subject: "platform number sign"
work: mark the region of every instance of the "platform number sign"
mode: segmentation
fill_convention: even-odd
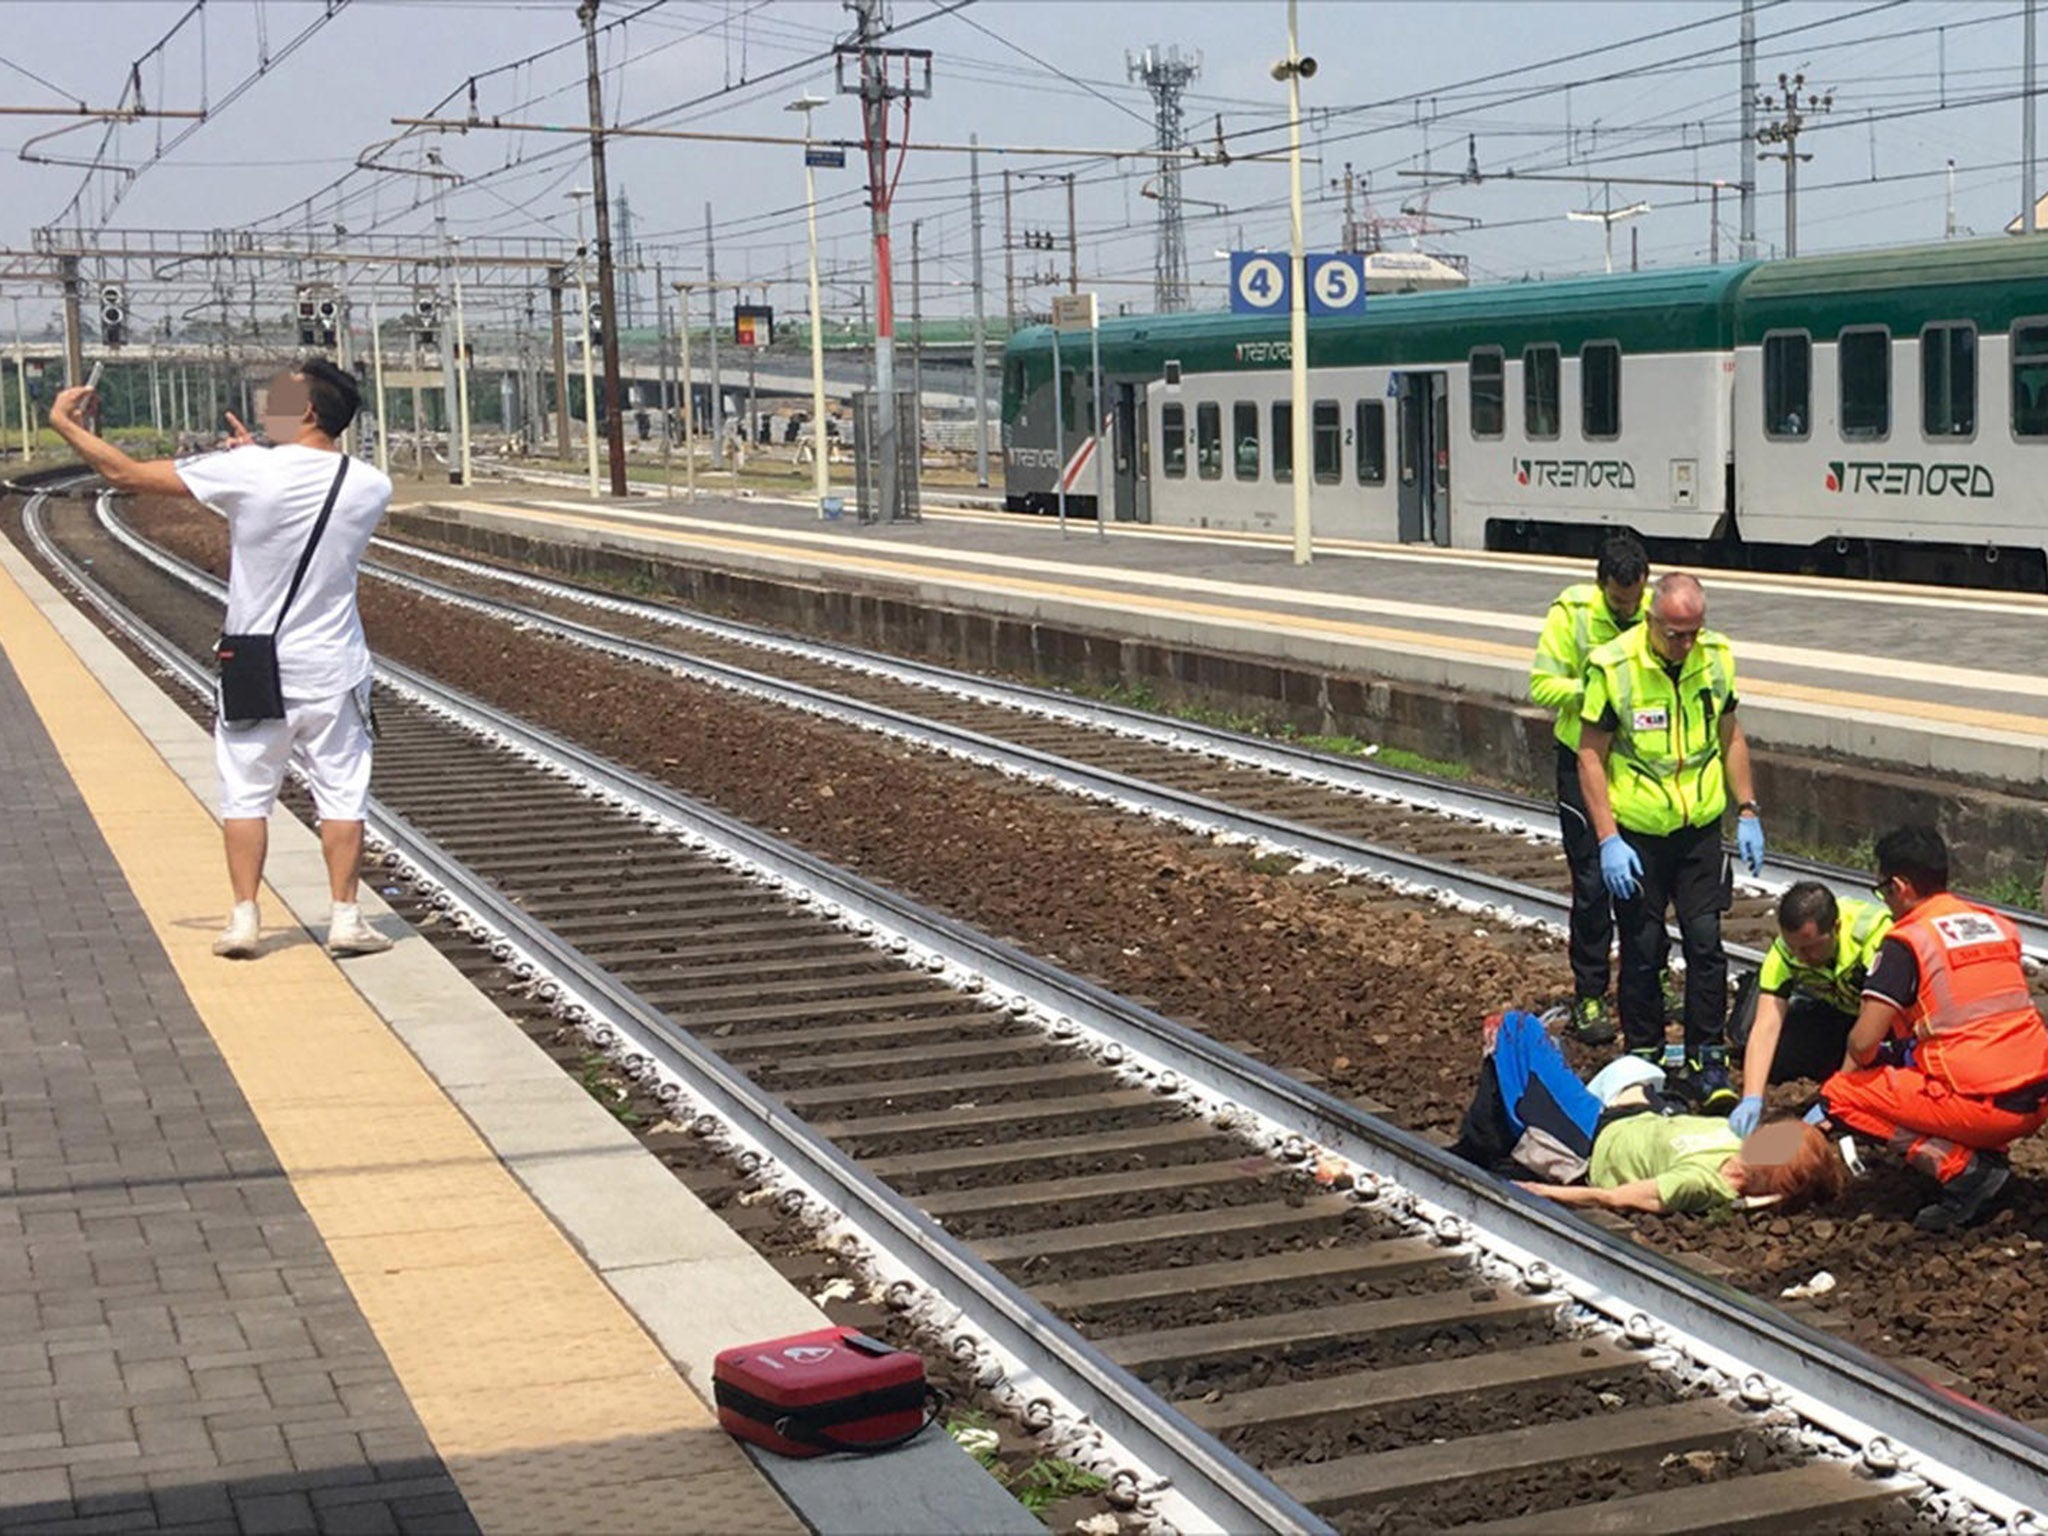
[[[1366,292],[1364,256],[1352,253],[1310,254],[1305,261],[1308,283],[1308,312],[1313,315],[1335,315],[1362,311],[1366,304]]]
[[[1233,313],[1248,314],[1285,313],[1289,304],[1288,257],[1260,252],[1238,252],[1231,255],[1231,309]]]
[[[1231,311],[1240,314],[1287,314],[1291,303],[1290,258],[1285,254],[1265,252],[1236,252],[1231,257]],[[1306,307],[1310,315],[1326,316],[1360,312],[1366,305],[1364,256],[1351,253],[1309,253],[1304,260],[1308,287]]]

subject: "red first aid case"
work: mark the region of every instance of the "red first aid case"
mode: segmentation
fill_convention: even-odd
[[[830,1328],[726,1350],[715,1357],[714,1391],[720,1422],[731,1435],[791,1457],[810,1457],[838,1451],[869,1453],[905,1445],[931,1423],[938,1394],[927,1383],[923,1359],[845,1327]]]

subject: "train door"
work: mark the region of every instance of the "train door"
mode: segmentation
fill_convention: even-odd
[[[1392,378],[1397,407],[1397,445],[1398,539],[1405,543],[1449,544],[1449,470],[1448,389],[1442,372],[1398,372]]]
[[[1149,445],[1138,399],[1138,387],[1128,381],[1115,384],[1112,470],[1114,478],[1113,515],[1117,521],[1149,521],[1145,479],[1146,461],[1149,455]]]

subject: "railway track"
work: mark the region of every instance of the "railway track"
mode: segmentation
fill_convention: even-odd
[[[1544,915],[1563,912],[1568,890],[1553,805],[1504,792],[1441,781],[1311,749],[1019,684],[682,612],[661,604],[624,598],[382,538],[373,568],[445,596],[456,591],[491,602],[493,611],[527,624],[561,618],[654,649],[650,661],[695,661],[732,669],[729,683],[756,692],[761,677],[822,694],[842,696],[961,734],[970,751],[974,738],[1004,742],[1057,760],[1371,845],[1383,853],[1406,853],[1438,865],[1469,866],[1551,895]],[[1757,879],[1742,878],[1725,926],[1732,944],[1760,952],[1775,935],[1775,897],[1794,880],[1819,879],[1843,896],[1867,899],[1869,873],[1775,854]],[[2000,908],[2019,925],[2031,957],[2048,962],[2048,917],[2022,909]],[[1433,884],[1433,872],[1423,869],[1414,878]]]
[[[1669,1263],[1521,1197],[1351,1106],[504,717],[404,672],[379,756],[377,828],[438,905],[630,1064],[682,1115],[703,1112],[786,1182],[786,1196],[855,1231],[881,1273],[964,1312],[947,1326],[1026,1422],[1093,1423],[1130,1493],[1172,1523],[1222,1528],[1585,1529],[1590,1495],[1625,1529],[1910,1529],[1902,1468],[2005,1519],[2041,1502],[2041,1440]],[[219,615],[71,514],[59,538],[95,564],[46,548],[75,586],[142,605],[173,638],[143,637],[164,666],[204,689],[197,663]]]

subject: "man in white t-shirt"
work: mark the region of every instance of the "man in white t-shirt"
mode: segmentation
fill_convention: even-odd
[[[288,588],[341,465],[339,439],[360,407],[357,381],[325,359],[313,358],[274,380],[264,420],[278,447],[259,449],[235,417],[229,450],[185,460],[139,462],[90,433],[82,414],[93,393],[86,388],[65,389],[53,404],[51,423],[89,466],[118,491],[198,500],[226,516],[232,545],[225,634],[275,633],[285,718],[232,724],[217,720],[215,732],[224,839],[235,908],[213,948],[218,956],[252,959],[261,942],[258,896],[266,854],[268,817],[287,768],[296,761],[311,782],[333,903],[327,946],[336,955],[388,950],[392,941],[363,921],[356,899],[373,749],[369,695],[373,667],[355,601],[359,565],[393,490],[387,477],[365,462],[350,460],[299,589],[280,619]]]

